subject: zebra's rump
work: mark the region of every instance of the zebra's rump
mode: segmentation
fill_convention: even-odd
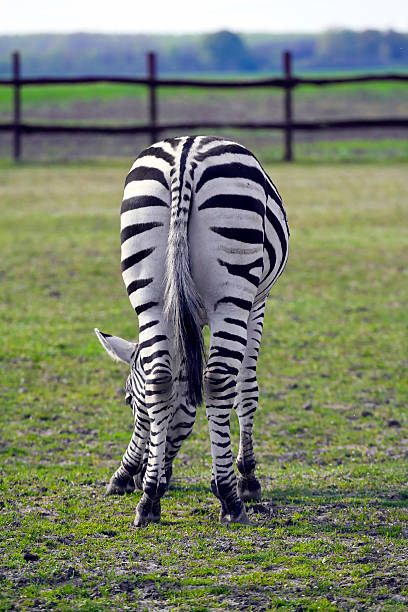
[[[158,304],[162,306],[165,268],[170,231],[171,214],[175,215],[175,225],[184,223],[192,273],[200,294],[201,286],[227,282],[235,287],[238,293],[245,294],[249,284],[257,287],[262,283],[263,290],[269,288],[280,274],[287,257],[288,229],[285,215],[279,194],[253,154],[239,144],[215,137],[197,137],[168,139],[151,146],[139,155],[127,177],[121,212],[122,269],[125,284],[133,306],[139,314]],[[205,265],[211,274],[199,272]]]
[[[253,154],[237,143],[216,137],[198,136],[167,139],[151,146],[139,155],[126,178],[121,214],[122,273],[129,297],[142,325],[147,325],[165,314],[172,330],[174,348],[173,355],[185,358],[194,370],[194,379],[201,378],[202,360],[202,344],[201,327],[213,312],[227,312],[233,306],[249,313],[253,304],[265,298],[282,271],[287,258],[289,232],[281,199],[275,187]],[[194,403],[202,398],[198,390]]]

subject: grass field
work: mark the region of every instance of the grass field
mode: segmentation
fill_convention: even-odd
[[[142,85],[134,85],[99,83],[93,84],[35,86],[25,86],[22,91],[22,100],[25,107],[29,109],[51,105],[67,106],[67,103],[81,101],[94,102],[100,100],[107,100],[128,98],[147,99],[147,88]],[[296,89],[296,97],[310,95],[318,99],[323,95],[333,98],[344,95],[351,96],[359,96],[363,95],[387,99],[406,96],[407,87],[406,83],[385,81],[362,84],[357,83],[345,84],[329,87],[323,89],[312,86],[304,86]],[[181,90],[182,96],[208,98],[208,90],[192,87],[181,89],[177,88],[161,87],[160,92],[160,97],[180,97]],[[11,110],[13,101],[13,87],[3,86],[0,90],[0,112]],[[229,78],[255,80],[269,77],[271,75],[264,75],[257,77],[245,75],[239,75],[231,76],[219,75],[197,75],[197,80],[203,80],[217,78],[221,81]],[[263,88],[254,90],[251,94],[257,97],[264,97],[266,92],[270,95],[281,95],[282,91],[278,88]],[[237,94],[237,90],[230,90],[221,88],[217,91],[230,99]],[[183,76],[179,78],[195,78],[194,76],[190,77]],[[395,71],[401,73],[401,69]]]
[[[204,409],[200,409],[195,429],[176,462],[173,485],[163,501],[163,522],[138,531],[131,527],[139,494],[105,499],[103,490],[129,439],[132,419],[122,391],[127,369],[109,360],[93,333],[93,327],[129,338],[137,337],[137,324],[119,274],[119,209],[122,186],[128,164],[118,161],[109,163],[0,166],[0,189],[2,261],[0,265],[2,341],[0,350],[1,450],[1,610],[278,610],[406,610],[408,606],[408,529],[407,308],[408,286],[407,248],[408,186],[405,165],[276,165],[268,168],[284,197],[292,232],[291,254],[286,271],[270,297],[259,365],[261,397],[255,428],[258,471],[264,490],[263,502],[248,509],[253,527],[221,527],[218,522],[218,505],[210,492],[210,450]],[[234,453],[237,449],[237,422],[233,420]]]

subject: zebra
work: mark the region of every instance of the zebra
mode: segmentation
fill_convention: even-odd
[[[214,136],[182,136],[163,140],[150,146],[139,154],[126,178],[121,213],[121,268],[129,299],[139,319],[139,339],[137,343],[95,330],[98,339],[111,357],[131,365],[126,384],[126,401],[132,408],[134,420],[133,433],[120,465],[109,481],[106,494],[120,494],[133,491],[136,485],[144,492],[137,506],[134,524],[139,527],[161,520],[160,500],[169,486],[173,462],[183,442],[192,431],[197,409],[204,396],[211,443],[212,468],[211,489],[221,504],[220,523],[249,524],[244,502],[261,499],[261,486],[255,475],[252,429],[258,398],[256,368],[267,296],[285,267],[288,255],[289,232],[286,215],[277,189],[253,154],[245,147],[231,140]],[[236,460],[239,476],[235,477],[230,436],[230,417],[233,407],[238,417],[240,429],[239,451]],[[210,330],[209,354],[205,363],[202,329],[207,324]]]

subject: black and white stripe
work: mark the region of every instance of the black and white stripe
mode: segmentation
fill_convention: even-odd
[[[260,497],[260,485],[254,475],[255,463],[252,445],[252,423],[258,400],[256,365],[261,337],[266,298],[284,268],[288,254],[289,229],[279,193],[253,154],[237,143],[217,137],[198,136],[168,139],[153,145],[139,155],[127,176],[121,212],[122,274],[131,303],[139,318],[139,344],[132,344],[116,337],[98,334],[101,341],[110,354],[130,363],[131,369],[127,384],[127,397],[133,408],[135,422],[134,433],[119,468],[111,480],[108,493],[119,493],[131,489],[133,475],[144,492],[136,513],[135,524],[140,525],[160,518],[160,499],[167,487],[173,459],[193,427],[196,411],[204,393],[211,440],[212,458],[212,491],[221,500],[223,522],[247,522],[243,501]],[[237,466],[240,473],[237,485],[232,462],[229,422],[232,407],[237,411],[241,432]],[[204,365],[202,327],[207,324],[211,333],[208,361]]]

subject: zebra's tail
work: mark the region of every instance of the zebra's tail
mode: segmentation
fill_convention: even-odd
[[[192,196],[192,178],[193,168],[187,169],[188,153],[192,144],[188,138],[183,147],[180,158],[180,163],[173,167],[171,179],[171,212],[166,264],[166,284],[164,300],[164,311],[168,321],[172,327],[174,335],[174,344],[175,368],[181,368],[182,363],[187,382],[187,399],[191,405],[196,406],[202,402],[202,375],[204,352],[204,346],[201,323],[201,316],[204,308],[191,274],[188,239],[188,226]]]

